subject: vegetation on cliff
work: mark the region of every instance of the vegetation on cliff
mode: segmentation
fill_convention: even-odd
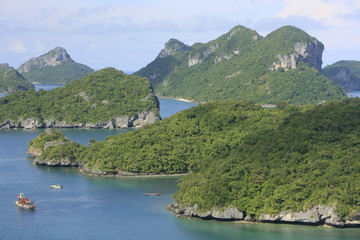
[[[148,80],[144,78],[128,75],[113,68],[107,68],[87,75],[82,79],[76,80],[62,87],[47,91],[23,91],[4,97],[0,99],[0,122],[8,121],[10,119],[16,121],[20,119],[34,118],[41,122],[48,120],[62,122],[67,124],[82,123],[95,123],[101,121],[110,121],[115,117],[127,116],[131,117],[143,111],[152,111],[157,114],[159,114],[157,98],[153,94],[152,89]]]
[[[189,47],[185,47],[180,51],[172,48],[174,44],[167,43],[164,51],[170,53],[165,55],[161,54],[152,62],[134,74],[149,78],[153,85],[156,93],[162,96],[177,97],[199,101],[252,99],[255,103],[267,104],[274,104],[280,101],[296,104],[318,103],[328,100],[340,100],[346,97],[342,90],[331,81],[319,73],[322,62],[322,53],[324,46],[318,41],[301,30],[290,26],[283,27],[271,33],[267,37],[262,37],[253,30],[239,26],[218,38],[205,44],[197,43]]]
[[[322,73],[327,77],[332,80],[338,85],[342,87],[345,91],[350,91],[359,90],[360,88],[360,61],[347,61],[343,60],[327,66],[323,68]]]
[[[18,70],[25,78],[31,82],[50,84],[53,83],[60,83],[64,84],[73,80],[81,78],[86,74],[94,72],[94,70],[87,66],[76,62],[71,58],[64,48],[58,47],[45,54],[35,58],[29,60],[20,66]]]
[[[0,94],[1,92],[10,93],[15,92],[21,90],[28,90],[34,88],[34,86],[28,81],[17,71],[13,68],[11,66],[10,68],[8,64],[0,64]]]

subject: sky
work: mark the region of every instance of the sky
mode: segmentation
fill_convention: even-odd
[[[241,25],[254,30],[263,36],[285,25],[292,25],[302,29],[322,42],[326,46],[323,55],[323,67],[341,60],[360,60],[360,0],[195,0],[87,0],[0,0],[0,63],[6,63],[16,68],[29,59],[44,54],[58,46],[64,47],[75,61],[97,69],[112,67],[125,71],[134,71],[138,70],[154,60],[169,39],[175,38],[189,45],[199,42],[206,43],[224,34],[237,25]]]

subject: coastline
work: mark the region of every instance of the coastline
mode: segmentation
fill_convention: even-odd
[[[194,100],[191,100],[182,98],[174,97],[168,97],[157,95],[156,96],[156,97],[164,99],[169,99],[181,101],[183,102],[196,103],[198,104],[199,103]]]

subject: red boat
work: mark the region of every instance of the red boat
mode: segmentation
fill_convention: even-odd
[[[25,197],[24,197],[23,193],[19,193],[21,194],[17,195],[18,201],[15,202],[17,206],[24,208],[30,209],[34,209],[36,206],[35,202]]]

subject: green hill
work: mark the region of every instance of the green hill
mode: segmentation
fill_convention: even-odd
[[[337,213],[320,213],[316,209],[316,214],[323,216],[319,223],[331,220],[331,225],[344,224],[344,219],[350,219],[360,211],[360,184],[358,176],[360,172],[359,148],[360,136],[360,99],[349,99],[344,101],[303,107],[285,106],[275,109],[264,109],[251,102],[229,101],[206,103],[181,112],[156,123],[128,133],[109,137],[103,142],[92,142],[90,146],[84,148],[73,143],[63,148],[61,144],[49,147],[39,155],[41,159],[46,159],[50,162],[60,157],[58,153],[66,153],[85,173],[104,175],[160,174],[193,173],[181,179],[175,198],[180,206],[196,207],[201,214],[218,209],[235,208],[257,221],[262,214],[276,214],[283,211],[298,212],[310,210],[319,206],[335,207]],[[52,138],[44,133],[30,142],[29,149],[35,146],[41,150],[46,142],[43,138]],[[313,213],[303,218],[314,219]],[[57,132],[55,138],[62,139]]]
[[[13,94],[0,99],[0,127],[11,128],[62,127],[108,128],[141,126],[148,123],[156,121],[159,117],[158,100],[154,95],[150,84],[148,80],[144,78],[128,75],[113,68],[107,68],[87,75],[83,78],[71,82],[62,87],[47,91],[26,91]]]
[[[205,44],[197,43],[191,46],[187,46],[177,40],[171,39],[162,51],[168,54],[161,54],[152,62],[134,74],[149,78],[154,87],[155,93],[163,96],[190,99],[198,101],[251,99],[257,103],[266,104],[274,104],[280,101],[296,104],[318,103],[329,100],[338,100],[346,97],[340,88],[319,73],[322,62],[322,52],[324,48],[323,44],[300,29],[290,26],[286,26],[271,33],[267,37],[262,37],[254,31],[241,26],[237,26],[227,33],[212,41]],[[181,43],[183,47],[178,47]]]
[[[21,90],[28,90],[34,88],[34,86],[28,81],[17,71],[13,68],[11,66],[10,68],[8,64],[0,64],[0,93],[10,93],[15,92]]]
[[[347,61],[343,60],[327,66],[323,68],[322,73],[327,77],[332,80],[338,85],[342,87],[345,91],[351,91],[360,90],[360,61]]]
[[[94,70],[87,66],[82,64],[80,64],[71,59],[70,55],[66,51],[63,47],[58,47],[45,54],[35,58],[29,60],[20,66],[18,70],[26,79],[32,82],[39,83],[49,84],[54,83],[59,83],[64,84],[73,80],[81,78],[86,74],[94,72]]]

